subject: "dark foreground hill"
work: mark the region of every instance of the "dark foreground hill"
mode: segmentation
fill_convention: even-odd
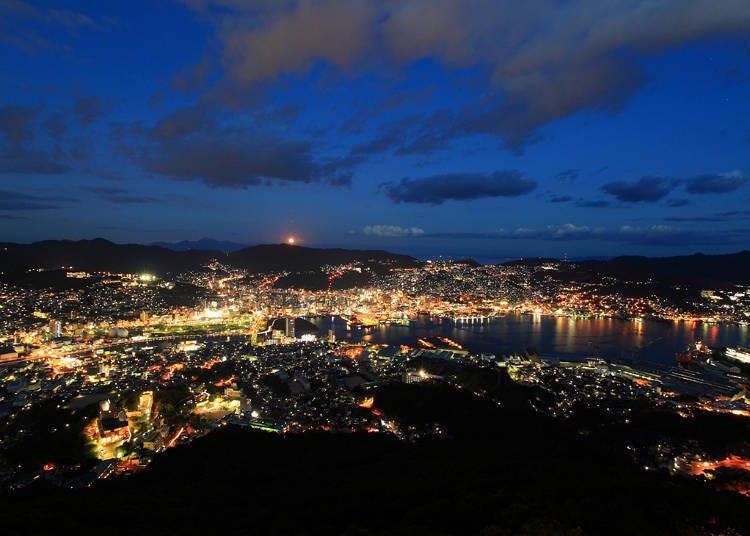
[[[479,534],[483,535],[530,534],[739,534],[750,525],[747,499],[728,492],[718,493],[699,483],[643,471],[605,446],[582,437],[571,429],[530,412],[505,409],[443,386],[392,386],[376,393],[375,406],[405,425],[435,423],[450,430],[452,438],[409,443],[383,434],[340,434],[312,433],[282,436],[229,427],[163,454],[142,474],[103,482],[91,489],[77,491],[30,489],[1,498],[0,523],[5,534],[66,534],[93,530],[108,534],[402,534]]]

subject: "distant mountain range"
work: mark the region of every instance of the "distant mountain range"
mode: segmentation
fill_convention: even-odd
[[[589,260],[570,263],[569,276],[576,279],[591,279],[603,276],[609,276],[621,279],[631,279],[640,280],[652,278],[666,282],[685,283],[700,285],[710,285],[732,283],[750,283],[750,251],[742,251],[737,253],[713,255],[697,254],[685,256],[662,257],[622,256],[606,260]],[[559,262],[555,259],[543,258],[534,258],[508,262],[504,265],[523,265],[534,266],[551,262]]]
[[[0,264],[4,271],[17,271],[31,268],[58,269],[63,266],[72,266],[74,270],[123,272],[130,273],[161,273],[181,271],[200,266],[214,258],[223,256],[222,252],[195,250],[180,252],[160,247],[134,244],[116,244],[104,239],[99,238],[92,240],[69,241],[65,240],[36,242],[31,244],[0,243]]]
[[[380,272],[391,267],[405,267],[418,266],[423,262],[412,257],[380,250],[325,249],[283,244],[260,245],[237,248],[240,244],[204,238],[193,242],[186,241],[164,245],[117,244],[100,238],[92,240],[68,241],[43,241],[30,244],[0,243],[0,271],[7,273],[23,271],[29,268],[53,269],[71,265],[76,270],[138,273],[143,272],[162,274],[196,269],[214,259],[227,264],[255,272],[287,270],[293,272],[319,271],[320,266],[360,262]],[[696,284],[739,283],[750,282],[750,250],[732,254],[716,255],[697,254],[688,256],[662,257],[623,256],[604,261],[594,260],[573,262],[564,276],[574,279],[591,279],[607,275],[620,278],[643,279],[652,278],[672,282],[687,282]],[[504,265],[537,265],[558,260],[550,258],[533,258],[509,262]],[[467,259],[459,262],[477,264],[473,260]]]
[[[198,240],[192,241],[185,240],[178,242],[154,242],[148,245],[161,247],[177,251],[202,250],[214,250],[228,253],[248,247],[248,244],[242,244],[237,242],[217,240],[205,237]]]
[[[31,268],[58,269],[63,266],[71,266],[74,270],[137,273],[146,272],[160,274],[196,269],[214,259],[224,263],[255,272],[278,270],[302,271],[315,270],[326,264],[335,265],[358,261],[372,267],[405,266],[417,266],[422,262],[410,256],[395,254],[380,250],[321,249],[283,244],[251,246],[227,254],[220,250],[189,249],[184,251],[153,245],[117,244],[101,238],[92,240],[70,241],[45,241],[28,244],[0,243],[0,270],[4,272],[18,272]]]
[[[641,256],[622,256],[603,262],[604,266],[623,271],[625,273],[638,273],[679,280],[687,278],[696,279],[745,282],[750,281],[750,251],[742,251],[737,253],[717,255],[696,254],[687,256],[661,257],[652,258]]]
[[[419,265],[423,262],[406,255],[396,254],[381,250],[322,249],[300,246],[290,246],[285,243],[275,245],[261,245],[245,248],[234,252],[227,256],[226,260],[230,264],[256,272],[261,272],[269,270],[289,270],[294,271],[315,270],[324,265],[334,265],[345,264],[357,261],[367,265],[378,266],[409,267]]]

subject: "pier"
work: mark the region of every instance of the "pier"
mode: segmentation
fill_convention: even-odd
[[[467,316],[445,317],[452,321],[456,324],[473,324],[477,323],[481,324],[485,323],[485,322],[489,324],[493,316],[477,315],[473,315],[471,316]]]

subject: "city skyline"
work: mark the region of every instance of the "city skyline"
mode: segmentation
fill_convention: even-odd
[[[182,2],[110,4],[83,2],[1,2],[2,84],[0,91],[0,214],[5,242],[104,237],[119,243],[196,240],[204,236],[246,244],[279,243],[294,235],[300,245],[384,249],[424,258],[442,255],[491,261],[528,256],[608,257],[621,254],[668,255],[730,252],[747,249],[750,133],[740,118],[749,116],[750,11],[743,1],[666,1],[648,10],[647,2],[458,2],[390,2],[193,0]]]

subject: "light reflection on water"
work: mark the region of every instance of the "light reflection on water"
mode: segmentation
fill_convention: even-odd
[[[321,336],[327,334],[332,324],[338,340],[361,341],[376,343],[417,345],[417,337],[444,336],[456,341],[474,353],[484,352],[506,354],[532,349],[544,356],[579,358],[595,356],[610,359],[636,359],[669,365],[674,362],[674,354],[699,339],[710,346],[748,346],[750,342],[750,330],[743,326],[707,324],[696,322],[680,322],[645,320],[626,320],[607,318],[573,318],[533,314],[510,314],[504,317],[493,319],[490,323],[456,324],[449,320],[419,316],[412,326],[386,325],[366,330],[347,331],[345,321],[328,317],[311,319],[320,329]]]

